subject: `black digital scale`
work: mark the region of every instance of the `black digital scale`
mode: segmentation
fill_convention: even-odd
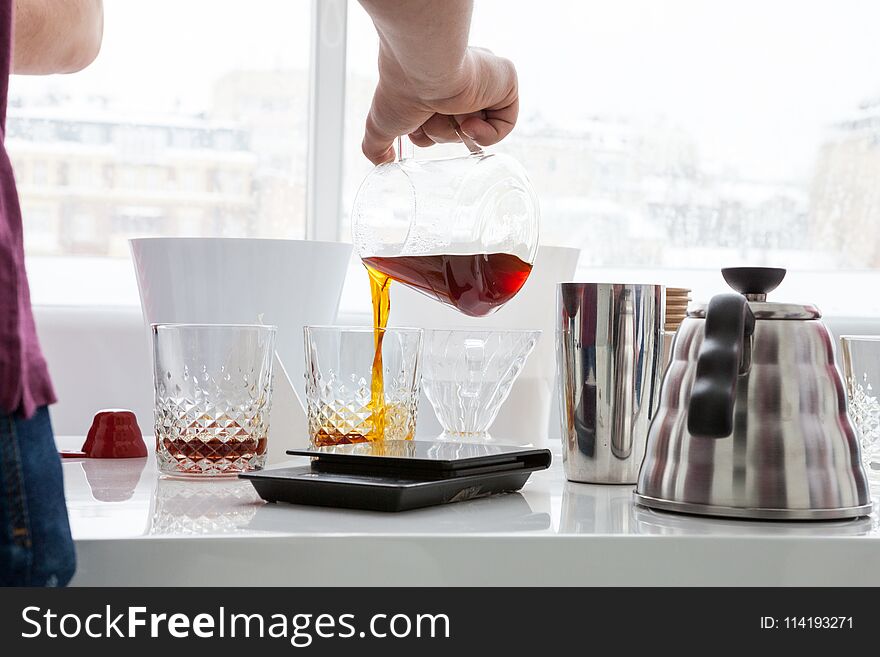
[[[457,502],[521,489],[532,472],[548,468],[551,462],[551,451],[516,446],[438,441],[384,441],[286,451],[291,455],[312,457],[311,465],[263,470],[238,475],[251,482],[260,496],[266,501],[395,512],[435,505]]]

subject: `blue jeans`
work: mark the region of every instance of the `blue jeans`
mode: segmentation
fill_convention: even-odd
[[[31,419],[0,414],[0,586],[64,586],[70,581],[75,569],[75,551],[70,531],[64,495],[61,463],[56,448],[47,407],[40,407]]]

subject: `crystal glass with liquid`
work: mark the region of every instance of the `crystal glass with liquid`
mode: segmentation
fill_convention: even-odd
[[[311,444],[316,447],[341,444],[413,439],[415,433],[421,377],[420,364],[423,333],[421,329],[399,328],[378,330],[379,348],[375,348],[376,333],[372,327],[304,326],[306,394],[308,425]]]
[[[152,329],[154,365],[156,451],[159,469],[164,475],[196,477],[234,476],[238,473],[262,468],[266,459],[272,388],[272,374],[276,327],[260,325],[188,324],[153,324]]]

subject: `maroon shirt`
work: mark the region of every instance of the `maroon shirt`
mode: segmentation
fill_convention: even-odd
[[[13,15],[13,0],[0,0],[0,410],[10,413],[17,412],[29,418],[38,407],[56,402],[45,360],[41,354],[33,319],[24,262],[21,213],[11,164],[5,148],[5,124],[9,74],[11,70]]]

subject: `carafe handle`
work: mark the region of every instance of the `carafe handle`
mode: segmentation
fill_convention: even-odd
[[[461,129],[457,120],[453,115],[447,116],[450,126],[463,144],[467,147],[471,155],[481,156],[485,154],[482,147],[465,134]],[[405,136],[398,136],[396,139],[396,161],[401,162],[405,160],[412,159],[414,155],[414,150],[412,142]]]
[[[449,115],[448,118],[450,125],[460,140],[468,149],[471,155],[482,156],[484,153],[482,147],[474,141],[462,131],[458,121],[453,115]]]
[[[397,162],[401,162],[405,160],[412,159],[414,156],[414,146],[407,136],[398,136],[396,140],[397,150],[396,148]]]
[[[723,294],[712,297],[706,311],[704,337],[698,356],[695,378],[688,407],[688,432],[696,437],[723,438],[732,434],[737,381],[743,362],[745,340],[754,333],[755,319],[748,302],[744,296],[737,294]]]

